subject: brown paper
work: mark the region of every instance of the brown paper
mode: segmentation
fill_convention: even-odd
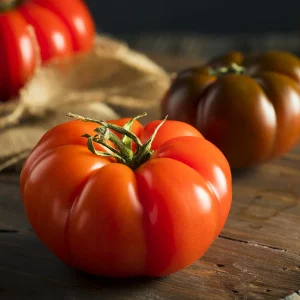
[[[69,111],[94,118],[103,119],[113,119],[119,117],[131,117],[146,111],[152,116],[159,117],[159,101],[169,86],[170,82],[168,74],[144,55],[128,48],[126,44],[104,37],[98,36],[95,41],[95,45],[91,53],[78,55],[69,59],[54,61],[36,70],[34,75],[20,92],[19,97],[6,103],[0,104],[0,171],[24,159],[43,134],[51,127],[68,120],[65,116]]]

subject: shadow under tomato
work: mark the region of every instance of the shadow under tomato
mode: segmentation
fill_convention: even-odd
[[[236,169],[231,168],[232,178],[234,182],[235,179],[239,179],[247,177],[253,174],[257,170],[257,166],[251,166],[253,167],[239,168],[234,168]]]
[[[146,276],[125,278],[113,278],[101,276],[92,275],[76,269],[72,269],[71,274],[75,277],[81,288],[99,290],[101,290],[101,295],[108,297],[112,297],[117,294],[122,294],[122,296],[132,298],[133,294],[136,295],[140,291],[145,293],[145,290],[153,290],[157,284],[167,279],[167,277],[150,277]]]

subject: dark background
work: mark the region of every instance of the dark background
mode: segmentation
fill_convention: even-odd
[[[137,34],[143,32],[149,32],[153,33],[164,32],[188,32],[218,34],[258,34],[264,32],[288,32],[300,29],[300,0],[233,0],[229,1],[215,0],[160,0],[142,1],[144,0],[118,1],[113,0],[107,1],[86,0],[86,1],[92,12],[99,28],[114,35],[125,34]]]
[[[127,42],[129,46],[142,52],[185,57],[200,57],[205,59],[222,54],[231,50],[239,50],[245,52],[254,52],[272,50],[285,50],[300,55],[300,0],[233,0],[229,1],[215,0],[159,0],[145,1],[141,0],[121,1],[106,1],[86,0],[96,22],[98,31]]]

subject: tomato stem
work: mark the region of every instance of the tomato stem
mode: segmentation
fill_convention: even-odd
[[[212,76],[220,76],[228,74],[241,74],[245,73],[246,70],[245,67],[239,65],[235,63],[232,63],[228,66],[217,68],[215,68],[209,67],[209,74]]]
[[[107,122],[103,121],[102,120],[101,125],[113,130],[116,132],[126,136],[127,137],[132,140],[136,143],[137,147],[141,147],[142,145],[141,141],[138,138],[138,137],[129,130],[128,130],[123,127],[118,126],[113,124],[105,123]]]
[[[133,156],[133,151],[129,148],[120,140],[118,136],[111,132],[109,129],[113,129],[108,126],[109,124],[105,122],[106,124],[101,127],[95,129],[95,132],[97,132],[102,140],[104,141],[108,140],[112,142],[119,150],[119,153],[121,157],[125,160],[126,164],[129,163]],[[110,148],[111,151],[113,147]]]
[[[153,151],[151,148],[152,143],[158,131],[167,119],[167,117],[158,125],[153,134],[143,145],[138,137],[131,131],[134,121],[147,115],[146,113],[133,118],[122,127],[114,124],[108,123],[103,120],[97,120],[83,117],[72,113],[68,113],[67,116],[84,122],[90,122],[102,125],[94,129],[96,135],[92,136],[85,134],[81,136],[88,139],[87,144],[88,149],[94,154],[101,156],[114,158],[118,162],[126,165],[134,170],[151,158]],[[97,151],[95,148],[94,143],[98,143],[107,148],[110,152]],[[134,153],[131,146],[133,141],[136,145],[136,150]],[[122,140],[114,133],[112,131],[116,132],[122,135]],[[106,141],[110,141],[116,148],[109,145]]]
[[[24,1],[25,0],[0,0],[0,12],[2,12],[9,11],[14,9]]]
[[[128,121],[123,127],[125,129],[129,131],[130,131],[135,120],[139,120],[138,119],[147,115],[147,113],[143,113],[143,114],[137,116]],[[125,135],[124,134],[122,141],[127,147],[131,149],[133,140],[129,137]],[[138,138],[135,142],[138,149],[140,148],[141,144]]]

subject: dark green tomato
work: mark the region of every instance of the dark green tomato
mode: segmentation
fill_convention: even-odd
[[[169,115],[169,119],[184,121],[196,127],[205,137],[219,148],[224,154],[233,168],[250,166],[278,157],[287,152],[298,142],[300,135],[300,60],[295,56],[286,52],[273,51],[262,54],[246,56],[239,52],[231,52],[224,56],[215,59],[205,66],[186,70],[179,73],[162,101],[162,115]]]

